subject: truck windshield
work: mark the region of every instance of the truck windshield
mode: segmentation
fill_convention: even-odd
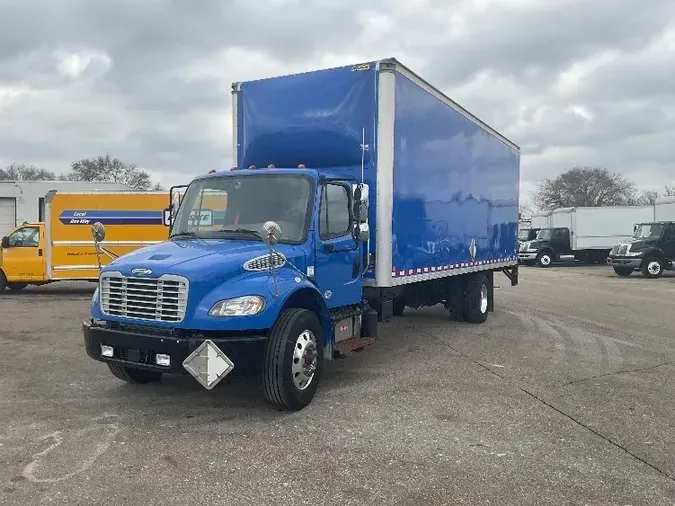
[[[520,229],[518,233],[518,240],[528,240],[530,236],[530,229]]]
[[[233,238],[247,240],[262,241],[259,233],[263,224],[267,221],[276,221],[281,227],[281,242],[290,243],[300,243],[304,241],[307,229],[313,183],[311,179],[302,175],[247,174],[238,176],[230,175],[199,180],[190,184],[180,205],[171,234],[171,238],[181,236],[201,238]]]
[[[553,229],[541,229],[538,233],[536,238],[539,240],[547,240],[551,239],[553,233]]]
[[[643,239],[646,238],[658,238],[661,236],[663,229],[663,224],[657,223],[653,223],[649,224],[641,224],[637,225],[634,233],[634,237]]]

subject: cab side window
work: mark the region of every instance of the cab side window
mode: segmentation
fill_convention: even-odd
[[[8,236],[9,247],[39,247],[39,228],[35,227],[25,227],[17,230]]]
[[[345,235],[350,232],[351,224],[350,201],[351,201],[349,188],[342,184],[327,183],[323,189],[321,202],[319,230],[321,239],[329,239]]]
[[[663,237],[665,241],[670,242],[670,243],[675,242],[675,223],[671,223],[668,227]]]

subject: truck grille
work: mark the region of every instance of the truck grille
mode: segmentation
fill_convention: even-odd
[[[102,312],[107,315],[162,322],[181,322],[185,316],[187,301],[188,284],[187,279],[179,276],[164,275],[159,278],[149,278],[127,277],[117,273],[105,273],[101,276],[100,285],[100,296]]]
[[[626,254],[628,250],[628,245],[622,244],[624,245],[616,245],[612,248],[611,253],[612,256],[619,256],[626,255]]]

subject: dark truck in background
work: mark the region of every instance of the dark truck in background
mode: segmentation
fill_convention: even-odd
[[[650,278],[659,278],[665,270],[675,270],[675,221],[660,221],[648,223],[639,223],[635,225],[633,235],[629,240],[616,243],[607,258],[607,263],[612,266],[616,274],[620,276],[629,276],[635,271],[641,271],[644,276]]]

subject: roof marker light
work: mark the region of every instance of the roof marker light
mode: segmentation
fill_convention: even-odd
[[[267,168],[275,168],[275,165],[273,164],[269,164]]]
[[[251,165],[247,168],[250,169],[256,169],[256,166],[255,165]]]
[[[216,173],[216,170],[214,169],[212,169],[207,173],[211,174]]]
[[[298,165],[298,168],[306,168],[305,164],[302,163]]]

